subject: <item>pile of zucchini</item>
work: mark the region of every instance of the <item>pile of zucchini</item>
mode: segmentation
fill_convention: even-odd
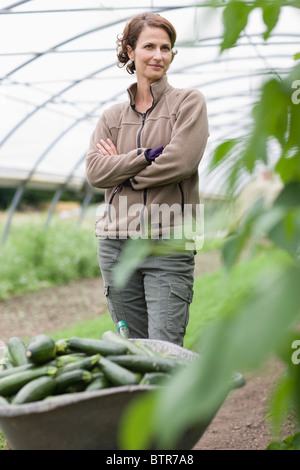
[[[105,388],[129,385],[162,385],[166,384],[172,373],[184,365],[187,361],[175,356],[168,356],[154,351],[143,342],[133,342],[113,331],[109,330],[103,333],[101,339],[74,337],[59,340],[55,342],[49,335],[41,334],[35,336],[26,344],[18,337],[11,337],[8,341],[5,352],[0,364],[0,405],[19,405],[46,399],[52,399],[59,395],[87,391],[101,390]]]

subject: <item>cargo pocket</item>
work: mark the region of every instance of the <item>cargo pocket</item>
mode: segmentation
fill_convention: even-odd
[[[167,327],[168,331],[176,333],[185,334],[186,329],[189,319],[189,308],[193,298],[193,289],[187,285],[176,283],[170,284],[168,304],[168,308]]]
[[[113,303],[111,298],[110,293],[109,285],[106,283],[104,283],[104,294],[106,298],[107,303],[109,312],[115,325],[118,323],[117,315],[116,314]]]

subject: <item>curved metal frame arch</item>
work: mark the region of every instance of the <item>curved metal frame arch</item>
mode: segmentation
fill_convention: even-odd
[[[50,207],[48,211],[48,215],[46,221],[45,226],[48,227],[53,216],[55,211],[55,209],[66,187],[68,182],[72,177],[74,173],[78,167],[84,160],[86,158],[86,154],[85,152],[75,164],[65,180],[56,190],[51,202]]]
[[[123,22],[129,19],[131,17],[126,17],[111,23],[97,27],[80,34],[74,36],[62,42],[57,44],[51,48],[43,52],[37,54],[32,58],[12,70],[1,79],[4,79],[12,75],[16,72],[44,55],[45,55],[54,51],[60,47],[79,38],[95,32],[96,31],[102,30]],[[69,87],[75,86],[72,84],[67,87],[56,94],[38,106],[30,113],[12,128],[10,132],[4,137],[0,143],[0,147],[4,145],[4,144],[17,129],[32,116],[35,112],[44,107],[55,99],[60,96],[65,92],[68,91]],[[163,9],[154,9],[158,12],[172,10],[180,8],[191,8],[191,6],[187,6],[185,7],[171,7]],[[12,8],[17,5],[25,2],[19,2],[8,8]],[[247,35],[244,37],[252,37],[251,35]],[[202,45],[206,41],[201,41]],[[197,8],[197,4],[193,6]],[[208,62],[202,64],[204,65],[210,62]],[[187,68],[194,67],[193,65]],[[207,40],[211,40],[209,37]],[[78,82],[76,80],[75,84]],[[251,43],[248,45],[251,46]]]
[[[46,51],[36,54],[34,57],[20,65],[0,79],[3,80],[9,77],[32,62],[66,44],[85,36],[101,30],[106,29],[117,24],[123,23],[131,18],[131,16],[127,16],[114,22],[94,28],[85,32],[72,37],[62,42],[57,44],[51,48]],[[43,103],[37,107],[11,129],[11,130],[0,142],[0,148],[11,137],[18,128],[40,109],[44,107],[62,94],[67,91],[75,85],[76,85],[78,81],[75,82],[51,97]],[[193,6],[188,6],[184,7],[177,7],[161,8],[157,8],[152,11],[158,12],[167,11],[185,8],[190,8]],[[193,7],[197,7],[194,4]],[[94,74],[90,74],[91,77]],[[83,80],[81,78],[80,82]],[[84,78],[87,79],[88,77]]]
[[[5,75],[2,79],[5,79],[9,77],[32,62],[45,55],[54,51],[58,48],[63,46],[71,42],[80,38],[101,30],[106,29],[112,26],[128,21],[131,17],[131,15],[118,20],[92,29],[67,39],[59,43],[47,50],[40,53],[35,54],[32,58],[15,68]],[[162,8],[159,7],[150,9],[158,13],[165,11],[171,11],[179,9],[183,9],[196,8],[200,6],[194,5],[188,5],[186,6],[178,6]],[[18,3],[23,3],[27,1],[32,1],[30,0],[26,0]],[[18,5],[14,5],[12,8]]]
[[[30,2],[32,0],[24,0],[14,3],[11,5],[3,9],[6,10],[11,10],[11,9],[16,7],[22,4]]]
[[[123,94],[123,91],[112,96],[108,99],[97,104],[97,106],[82,118],[78,120],[63,133],[69,132],[69,131],[82,121],[86,119],[90,114],[94,113],[97,109],[102,107],[106,103],[112,101],[116,99]],[[67,184],[71,179],[74,173],[78,167],[86,157],[86,151],[77,161],[70,172],[66,177],[64,182],[60,185],[56,192],[62,194]],[[48,217],[46,222],[46,226],[50,225],[50,221],[54,212],[56,205],[60,198],[56,195],[54,195],[51,204],[49,211]],[[62,133],[56,140],[55,138],[55,144],[63,137]]]
[[[100,69],[77,81],[65,88],[55,95],[50,98],[52,99],[47,100],[42,104],[38,106],[32,111],[14,128],[15,130],[39,110],[45,107],[47,103],[51,102],[55,98],[62,95],[64,92],[68,91],[75,86],[83,81],[88,79],[97,74],[114,66],[116,64],[114,63]],[[57,137],[39,158],[29,174],[28,179],[31,177],[39,163],[49,151],[55,144],[57,140]],[[190,66],[187,68],[193,68],[200,65],[207,65],[213,63],[213,61],[207,61],[205,62],[201,62]],[[181,73],[181,71],[174,70],[173,74]],[[81,118],[78,121],[85,119],[87,115],[86,115]],[[207,85],[203,82],[202,84],[196,87]],[[255,59],[253,56],[249,59]],[[71,128],[73,127],[73,123],[70,127]],[[66,133],[68,132],[68,128],[65,132]],[[242,78],[240,76],[236,78]]]
[[[9,208],[7,221],[5,226],[2,240],[2,244],[5,244],[10,228],[13,215],[18,206],[25,189],[32,176],[36,170],[38,166],[54,146],[72,129],[89,116],[90,116],[91,112],[95,112],[99,107],[103,106],[107,100],[99,103],[97,105],[94,109],[85,115],[81,117],[74,122],[58,135],[44,151],[40,156],[32,168],[27,177],[20,185],[15,193]],[[121,94],[121,92],[114,96],[110,98],[113,99]],[[77,166],[77,165],[75,165],[74,172]],[[65,185],[65,182],[62,184]]]

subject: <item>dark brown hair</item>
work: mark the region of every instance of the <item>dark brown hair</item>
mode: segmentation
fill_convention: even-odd
[[[125,26],[122,36],[117,38],[117,47],[118,67],[124,67],[127,63],[126,69],[129,74],[134,74],[135,70],[135,66],[134,62],[131,62],[128,55],[127,46],[130,46],[134,50],[140,34],[145,27],[158,27],[164,29],[170,37],[172,52],[172,61],[177,51],[173,50],[176,39],[176,31],[172,24],[169,21],[158,14],[152,13],[142,13],[132,18]]]

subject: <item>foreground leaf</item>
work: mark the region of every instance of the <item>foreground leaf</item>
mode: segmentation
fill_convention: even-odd
[[[139,416],[141,402],[138,410],[131,409],[132,414],[128,417],[123,435],[136,433],[137,440],[139,429],[146,426],[151,437],[155,436],[161,449],[170,449],[180,438],[184,432],[192,426],[207,425],[214,414],[222,404],[230,389],[230,380],[235,370],[241,371],[253,369],[262,363],[282,342],[284,337],[300,318],[300,269],[293,266],[283,271],[279,270],[276,274],[265,273],[266,277],[259,279],[257,288],[241,309],[218,321],[209,328],[203,336],[201,344],[201,359],[185,369],[174,377],[168,388],[160,390],[151,413],[148,408],[147,413],[150,418],[145,424],[144,415]],[[136,430],[131,429],[133,422]]]
[[[241,33],[247,25],[248,17],[254,6],[251,6],[242,1],[233,1],[228,3],[223,12],[224,32],[223,41],[221,47],[221,51],[223,51],[234,46],[239,37]]]

